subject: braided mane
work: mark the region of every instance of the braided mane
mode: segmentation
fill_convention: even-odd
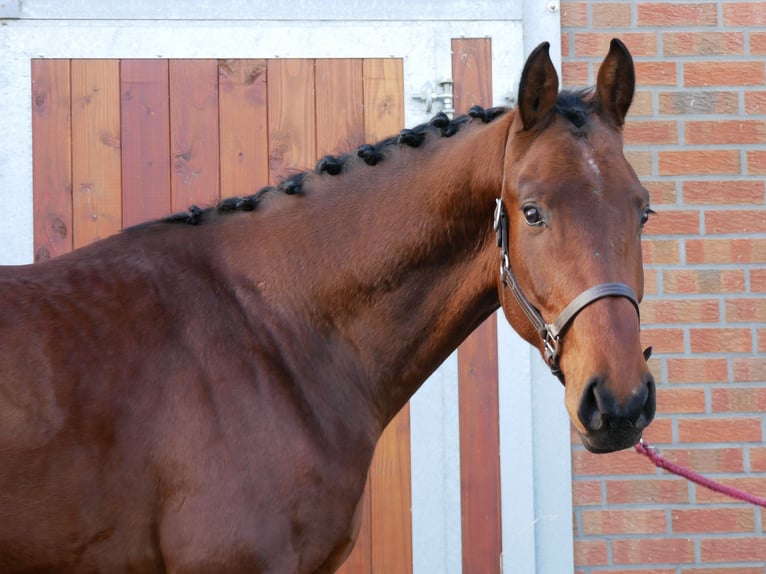
[[[194,205],[187,211],[178,213],[165,217],[161,221],[169,223],[182,223],[197,225],[203,222],[207,216],[216,213],[220,214],[241,211],[254,211],[265,193],[279,192],[289,195],[301,194],[305,178],[311,173],[334,175],[342,174],[347,163],[355,157],[360,157],[368,166],[374,166],[384,160],[388,151],[399,146],[420,147],[424,142],[428,134],[438,137],[448,138],[454,135],[466,124],[473,119],[477,119],[484,123],[488,123],[507,112],[508,108],[498,107],[486,109],[474,105],[466,114],[452,120],[443,112],[438,113],[428,122],[411,129],[404,129],[398,134],[382,140],[375,144],[363,144],[354,151],[338,156],[327,155],[320,159],[313,171],[300,172],[285,179],[276,186],[267,186],[251,195],[233,197],[221,200],[216,206],[204,209]]]

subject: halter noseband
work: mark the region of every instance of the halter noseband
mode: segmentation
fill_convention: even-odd
[[[564,379],[559,363],[561,341],[564,331],[580,311],[597,300],[610,296],[627,298],[639,314],[639,304],[633,289],[624,283],[604,283],[585,290],[572,300],[560,313],[553,323],[546,323],[539,311],[532,305],[523,293],[511,269],[508,248],[508,218],[502,200],[497,198],[494,216],[494,228],[497,234],[497,244],[501,251],[500,275],[503,286],[509,288],[518,304],[541,338],[544,346],[544,358],[552,372],[564,384]],[[644,354],[646,359],[651,350],[647,349]]]

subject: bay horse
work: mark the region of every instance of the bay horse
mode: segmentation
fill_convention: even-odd
[[[0,269],[0,572],[240,572],[305,573],[334,571],[349,553],[359,528],[361,499],[374,447],[385,426],[426,379],[471,331],[501,306],[513,328],[538,349],[565,385],[565,404],[588,450],[605,453],[634,445],[655,413],[654,383],[640,346],[638,304],[643,294],[640,231],[651,212],[648,195],[622,153],[622,126],[634,92],[634,67],[624,44],[613,39],[592,91],[560,92],[546,42],[533,51],[524,66],[516,110],[476,108],[454,121],[439,113],[431,122],[343,156],[323,158],[314,170],[297,175],[272,188],[138,226],[47,262]]]

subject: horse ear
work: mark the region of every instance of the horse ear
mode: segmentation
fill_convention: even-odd
[[[554,109],[558,92],[558,76],[549,55],[549,42],[543,42],[532,51],[525,64],[519,85],[518,104],[518,110],[523,124],[524,130],[528,130],[550,114]]]
[[[626,46],[619,40],[615,38],[611,40],[610,49],[599,70],[597,80],[596,91],[601,111],[618,126],[622,126],[626,115],[631,104],[635,87],[635,72],[632,58]]]

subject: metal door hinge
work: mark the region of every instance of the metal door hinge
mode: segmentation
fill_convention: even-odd
[[[455,111],[454,107],[453,82],[452,78],[443,78],[437,81],[440,90],[437,90],[430,81],[425,83],[420,94],[413,94],[412,98],[423,102],[425,111],[429,113],[443,112],[452,120]]]

